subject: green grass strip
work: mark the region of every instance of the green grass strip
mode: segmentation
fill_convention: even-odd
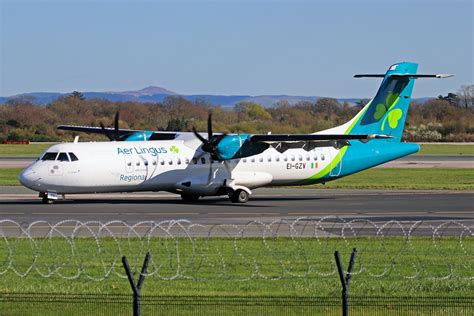
[[[426,154],[433,155],[474,155],[474,144],[420,144],[420,150],[419,154],[424,155],[428,155]]]
[[[404,189],[427,190],[474,190],[474,169],[461,169],[421,168],[417,169],[413,168],[374,168],[330,182],[323,185],[315,185],[311,187],[320,188],[333,188],[356,189]]]

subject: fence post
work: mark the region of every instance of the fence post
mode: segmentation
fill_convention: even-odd
[[[340,257],[338,250],[334,252],[337,267],[342,287],[342,316],[349,316],[349,288],[350,282],[352,275],[352,271],[354,267],[355,258],[357,253],[356,248],[353,248],[351,255],[347,273],[344,277],[344,269]]]
[[[151,256],[149,252],[147,252],[138,281],[136,285],[133,277],[133,273],[132,273],[127,260],[125,256],[122,257],[122,262],[128,278],[130,284],[133,292],[133,316],[141,316],[141,289],[143,285],[148,264]]]

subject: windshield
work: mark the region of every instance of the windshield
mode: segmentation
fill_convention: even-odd
[[[55,160],[58,153],[56,152],[46,152],[41,159],[41,160],[45,161],[46,160]]]

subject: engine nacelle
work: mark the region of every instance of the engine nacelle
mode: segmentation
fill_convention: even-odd
[[[265,143],[253,143],[248,140],[250,135],[244,134],[239,134],[237,135],[232,135],[226,136],[221,140],[217,146],[217,152],[219,156],[222,160],[226,160],[242,158],[251,156],[259,154],[268,149],[269,145]]]

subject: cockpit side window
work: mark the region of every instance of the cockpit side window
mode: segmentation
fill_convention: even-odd
[[[76,155],[74,153],[70,152],[69,153],[69,154],[71,161],[77,161],[78,159]]]
[[[42,161],[51,160],[55,160],[57,155],[59,154],[56,152],[46,152],[41,159]]]
[[[69,162],[69,159],[66,153],[65,152],[61,152],[61,154],[60,152],[57,158],[58,161],[65,162]]]

